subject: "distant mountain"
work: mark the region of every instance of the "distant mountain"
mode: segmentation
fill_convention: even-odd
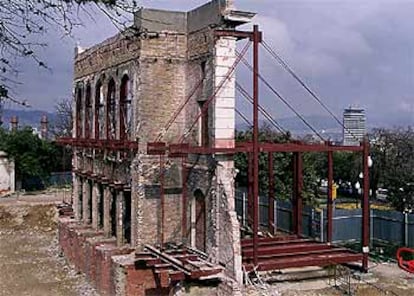
[[[374,128],[386,128],[401,127],[414,126],[414,114],[406,114],[391,114],[386,118],[368,114],[367,117],[367,129],[371,130]],[[303,117],[314,129],[321,133],[334,134],[342,134],[342,126],[333,118],[329,116],[317,115],[312,115]],[[284,129],[295,135],[300,135],[312,133],[312,131],[297,117],[289,117],[285,118],[275,119]],[[236,122],[236,128],[239,130],[243,130],[248,129],[247,124],[243,121]],[[271,125],[267,120],[260,120],[260,125],[266,124]],[[342,123],[342,116],[338,118]]]
[[[21,110],[7,109],[3,109],[2,115],[3,127],[8,128],[10,125],[10,121],[12,116],[18,116],[19,125],[20,127],[27,126],[31,126],[35,128],[40,128],[40,122],[42,115],[46,115],[50,124],[54,123],[56,119],[56,114],[49,112],[37,110],[33,110],[29,108]]]
[[[3,127],[9,127],[10,120],[13,115],[18,117],[20,126],[30,126],[38,128],[40,125],[40,120],[43,115],[47,116],[50,124],[53,125],[56,119],[56,114],[51,112],[28,109],[19,110],[9,109],[3,109]],[[374,128],[388,128],[399,127],[414,126],[414,114],[407,113],[397,114],[391,114],[391,112],[387,118],[381,117],[374,114],[367,114],[367,128],[370,130]],[[330,134],[342,134],[342,128],[331,116],[315,115],[310,116],[304,116],[305,120],[311,124],[318,132]],[[285,129],[296,135],[302,135],[311,133],[310,129],[297,117],[288,117],[284,118],[276,119],[279,124]],[[244,121],[236,121],[236,129],[241,130],[249,129],[247,125]],[[268,120],[261,120],[260,125],[265,124],[263,123],[269,124]],[[338,119],[342,120],[342,116]]]
[[[303,118],[314,128],[319,131],[341,131],[341,127],[333,118],[329,117],[316,115],[306,116]],[[290,117],[286,118],[276,119],[277,123],[284,129],[293,133],[306,133],[310,131],[309,127],[300,119],[296,117]],[[248,127],[245,122],[239,122],[235,125],[237,129],[247,129]],[[260,125],[266,124],[272,126],[267,120],[260,120]]]

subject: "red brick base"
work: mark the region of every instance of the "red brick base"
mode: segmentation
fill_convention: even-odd
[[[88,279],[95,287],[101,295],[143,296],[156,295],[162,296],[169,295],[170,290],[169,283],[156,275],[150,269],[136,269],[134,263],[134,250],[129,248],[120,248],[116,247],[116,240],[105,238],[102,233],[94,230],[89,227],[79,224],[69,217],[61,217],[59,221],[59,243],[62,251],[69,262],[74,265],[76,270],[85,274]]]

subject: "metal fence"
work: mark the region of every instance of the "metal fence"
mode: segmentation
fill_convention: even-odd
[[[406,214],[394,211],[388,211],[372,209],[370,213],[370,236],[372,244],[390,244],[394,245],[414,247],[414,214]],[[361,241],[362,221],[362,209],[356,209],[350,210],[333,208],[333,231],[332,235],[334,243],[352,243]],[[326,219],[327,215],[326,209],[316,209],[305,205],[303,210],[302,221],[303,235],[315,238],[320,241],[326,241],[327,221]],[[275,203],[275,223],[278,230],[289,232],[293,231],[292,216],[292,205],[290,201],[285,201],[277,200]],[[247,194],[245,190],[236,190],[236,210],[240,220],[245,227],[248,223],[248,214]],[[268,226],[268,198],[265,196],[260,196],[259,203],[260,225],[264,226]]]

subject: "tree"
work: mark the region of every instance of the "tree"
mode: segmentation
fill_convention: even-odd
[[[274,181],[277,197],[283,199],[287,199],[291,197],[293,184],[292,153],[273,153],[274,175]],[[317,183],[317,177],[315,167],[308,153],[303,154],[304,172],[303,171],[304,181],[303,195],[304,199],[308,204],[315,203]],[[238,171],[236,179],[238,186],[243,187],[248,187],[248,155],[244,153],[235,154],[235,166]],[[259,142],[286,143],[291,141],[291,134],[281,134],[272,129],[268,126],[264,126],[260,128],[259,137]],[[260,153],[259,158],[259,190],[263,196],[267,194],[269,185],[268,172],[268,153]],[[236,141],[239,142],[251,141],[252,137],[252,130],[240,131],[236,132]]]
[[[70,99],[65,98],[61,100],[56,104],[55,108],[56,116],[56,120],[52,128],[52,132],[56,138],[63,137],[72,137],[73,121],[73,113],[72,104]]]
[[[390,201],[395,208],[401,211],[414,208],[414,160],[413,156],[414,150],[414,132],[411,127],[406,129],[397,129],[393,130],[379,129],[375,130],[371,136],[371,153],[374,163],[372,170],[372,187],[373,191],[381,186],[388,189],[388,196]]]
[[[55,145],[48,141],[40,139],[37,135],[34,134],[31,128],[28,127],[21,130],[7,132],[0,128],[0,150],[5,151],[11,159],[13,159],[15,163],[15,167],[16,179],[23,182],[31,178],[38,178],[44,181],[49,177],[52,170],[59,163],[58,156],[58,149]]]
[[[16,65],[21,58],[28,59],[34,62],[35,65],[42,68],[47,68],[47,62],[41,59],[38,54],[39,49],[47,45],[46,43],[41,41],[41,36],[47,34],[49,28],[51,27],[60,29],[65,35],[71,35],[73,28],[82,24],[82,15],[92,19],[95,11],[98,10],[103,13],[120,29],[125,27],[130,18],[125,17],[126,13],[131,13],[137,9],[137,2],[134,0],[0,0],[0,48],[1,52],[0,63],[0,112],[3,99],[7,99],[24,105],[25,101],[18,100],[11,95],[11,87],[18,84],[17,75],[19,71]]]

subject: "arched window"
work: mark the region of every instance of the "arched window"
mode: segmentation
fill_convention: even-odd
[[[128,75],[124,75],[121,81],[120,94],[120,112],[119,116],[120,126],[120,140],[130,140],[131,138],[132,117],[132,113],[131,102],[132,104],[130,89],[130,81]]]
[[[86,87],[85,102],[85,138],[89,139],[90,138],[91,138],[92,127],[93,119],[92,121],[93,115],[92,103],[91,96],[91,87],[89,83],[88,83]]]
[[[94,121],[95,119],[95,139],[103,139],[104,137],[104,101],[102,91],[102,85],[101,81],[98,81],[96,85],[95,92],[95,116]]]
[[[75,127],[76,125],[76,138],[81,138],[83,133],[83,128],[82,130],[83,124],[83,108],[82,104],[83,90],[82,86],[79,83],[76,88],[75,94],[76,98],[75,102],[76,108],[75,107],[76,112],[75,116],[76,120]]]
[[[115,87],[115,82],[112,78],[108,83],[107,102],[107,116],[106,120],[107,124],[107,139],[115,139],[116,137],[116,108],[115,93],[116,85]]]

